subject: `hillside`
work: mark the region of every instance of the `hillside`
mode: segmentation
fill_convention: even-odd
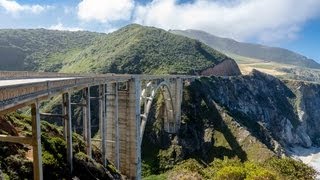
[[[176,34],[182,35],[190,38],[199,40],[204,43],[215,49],[228,54],[232,54],[249,58],[258,59],[264,61],[270,61],[278,63],[294,65],[302,67],[313,68],[320,69],[320,64],[311,59],[299,54],[283,48],[270,47],[257,44],[238,42],[232,39],[218,37],[203,31],[193,30],[187,30],[183,31],[179,30],[172,30],[169,32]]]
[[[101,35],[97,33],[85,32],[81,32],[57,31],[41,29],[2,29],[0,32],[0,70],[42,70],[42,64],[49,59],[49,56],[54,53],[64,53],[76,49],[81,49],[87,46],[93,42],[96,37]]]
[[[64,65],[60,72],[94,72],[105,73],[109,72],[116,73],[131,73],[138,74],[142,73],[153,74],[191,73],[214,65],[228,58],[224,55],[195,40],[171,34],[163,30],[151,27],[146,27],[138,25],[129,25],[115,32],[101,37],[90,46],[84,49],[80,52],[76,54],[71,54],[67,61],[61,62]]]
[[[161,29],[133,24],[125,27],[115,32],[108,34],[102,34],[87,32],[76,32],[56,31],[40,29],[34,30],[0,30],[0,70],[23,70],[73,72],[121,73],[131,73],[138,74],[142,73],[155,74],[177,74],[194,73],[205,69],[210,68],[219,63],[230,58],[196,40],[191,39],[173,34]],[[235,68],[230,68],[236,70],[236,74],[241,73]]]

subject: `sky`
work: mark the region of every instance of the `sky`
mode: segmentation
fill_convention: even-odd
[[[239,41],[256,43],[285,48],[292,50],[320,62],[320,0],[0,0],[0,29],[15,28],[44,28],[49,29],[74,31],[83,30],[108,33],[112,32],[128,24],[137,23],[142,25],[158,27],[166,30],[173,29],[193,29],[202,30],[217,36],[232,38]]]

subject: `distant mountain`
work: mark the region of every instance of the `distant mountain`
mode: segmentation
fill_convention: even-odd
[[[87,72],[110,73],[145,73],[160,74],[177,73],[181,74],[198,72],[213,67],[217,64],[225,60],[234,61],[221,53],[198,41],[185,37],[173,34],[161,29],[133,24],[122,28],[119,30],[109,34],[105,34],[88,32],[78,32],[56,31],[40,29],[34,30],[0,30],[0,70],[25,70],[67,72]],[[237,75],[241,72],[234,62],[235,69]],[[233,64],[229,62],[223,64]]]
[[[308,58],[304,56],[283,48],[270,47],[257,44],[247,43],[238,42],[232,39],[218,37],[203,31],[195,30],[184,30],[186,31],[178,30],[170,30],[171,33],[182,35],[194,39],[196,39],[206,44],[215,49],[227,54],[239,55],[240,56],[258,59],[280,63],[294,65],[302,67],[313,68],[320,68],[320,64],[319,64],[313,60]]]

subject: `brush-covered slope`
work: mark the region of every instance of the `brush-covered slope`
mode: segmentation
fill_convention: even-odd
[[[41,29],[2,29],[0,32],[0,70],[41,70],[43,63],[49,60],[51,54],[58,53],[64,53],[68,51],[72,51],[77,49],[81,49],[88,45],[92,43],[96,37],[101,35],[97,33],[85,32],[80,32],[57,31]],[[59,58],[65,58],[64,56]]]
[[[196,40],[191,39],[173,34],[161,29],[133,24],[125,27],[115,32],[108,34],[103,34],[87,32],[76,32],[56,31],[40,29],[34,30],[0,30],[0,70],[23,70],[67,72],[86,72],[109,73],[136,73],[161,74],[177,73],[181,74],[198,72],[207,68],[211,68],[224,60],[231,59],[206,45]],[[238,67],[230,69],[238,69]],[[239,74],[238,70],[235,74]]]
[[[255,44],[238,42],[232,39],[218,37],[203,31],[193,30],[187,30],[183,31],[179,30],[172,30],[170,32],[188,37],[199,40],[204,43],[215,49],[228,54],[233,54],[250,58],[253,58],[267,61],[271,61],[279,63],[288,64],[294,65],[302,67],[315,68],[320,68],[320,64],[319,64],[313,60],[306,57],[297,53],[287,50],[287,49],[271,47]]]
[[[114,166],[108,162],[108,166],[104,167],[99,163],[102,163],[101,152],[96,146],[93,146],[93,159],[89,158],[85,153],[85,144],[81,136],[73,132],[73,137],[74,169],[73,174],[70,174],[67,161],[66,148],[66,142],[64,137],[62,128],[44,121],[41,121],[41,128],[42,157],[43,167],[43,173],[44,179],[121,179],[121,175],[116,171]],[[15,143],[0,142],[0,179],[33,179],[32,146]],[[14,113],[4,116],[0,116],[0,133],[13,136],[22,136],[31,137],[32,134],[31,129],[31,118],[25,115],[20,115],[16,113]]]
[[[62,72],[94,72],[105,73],[109,72],[116,73],[133,73],[138,74],[142,73],[151,74],[192,73],[215,65],[229,58],[198,41],[175,35],[161,29],[150,27],[146,27],[134,24],[125,27],[113,33],[101,37],[91,45],[77,54],[75,54],[66,61],[62,62],[63,64]]]

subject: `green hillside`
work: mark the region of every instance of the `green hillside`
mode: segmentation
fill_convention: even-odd
[[[171,33],[182,35],[191,38],[196,39],[206,44],[215,49],[228,54],[232,54],[250,58],[259,59],[263,61],[269,61],[286,64],[294,65],[302,67],[313,68],[320,68],[320,64],[315,61],[304,56],[286,49],[273,47],[270,47],[257,44],[247,43],[238,42],[232,39],[218,37],[203,31],[193,30],[188,30],[184,31],[178,30],[172,30]]]
[[[76,53],[72,52],[72,51],[65,55],[70,57],[61,63],[63,64],[62,72],[94,72],[105,73],[109,72],[116,73],[133,73],[137,74],[144,73],[153,74],[184,73],[189,73],[195,70],[200,70],[217,63],[227,58],[226,56],[197,41],[169,33],[163,30],[151,27],[146,27],[138,25],[129,25],[113,33],[101,37],[90,46]],[[56,66],[54,62],[51,66]]]
[[[42,64],[49,58],[51,54],[61,52],[59,53],[64,53],[71,50],[78,49],[82,49],[86,46],[90,44],[94,41],[96,37],[100,36],[102,34],[87,32],[79,32],[57,31],[41,29],[2,29],[0,32],[0,70],[42,70]]]
[[[0,70],[23,70],[73,72],[126,73],[134,73],[138,74],[142,73],[157,74],[180,73],[178,74],[190,73],[210,67],[228,58],[226,56],[196,40],[172,34],[164,30],[151,27],[146,27],[134,24],[125,27],[111,34],[103,34],[87,32],[76,32],[56,31],[40,29],[34,30],[0,30]]]

